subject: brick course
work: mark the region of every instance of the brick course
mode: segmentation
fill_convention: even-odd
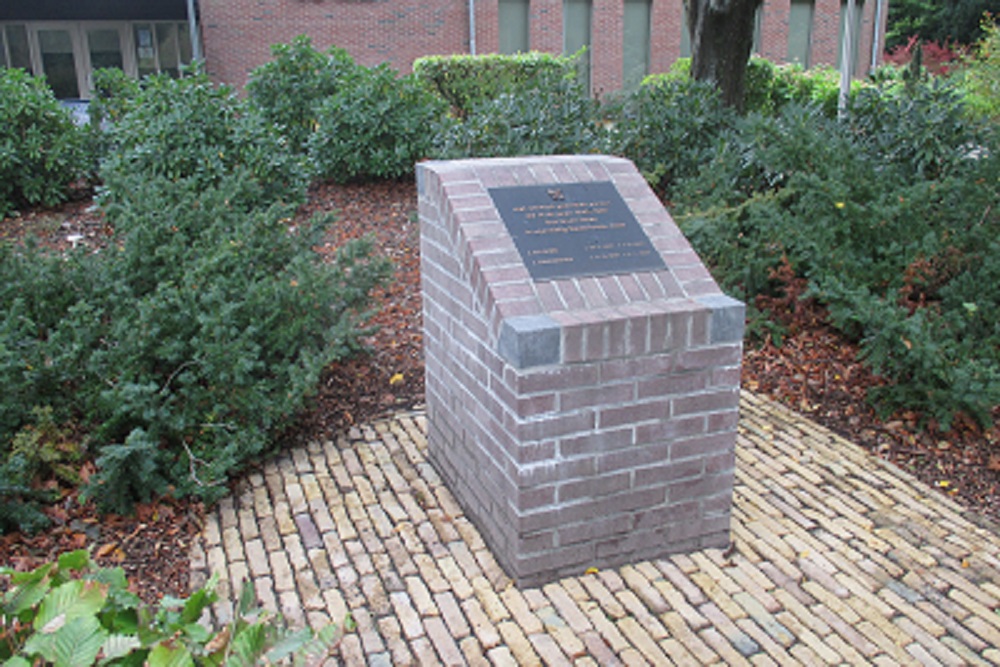
[[[432,162],[418,166],[430,457],[505,568],[519,582],[545,582],[557,576],[688,549],[727,544],[744,306],[722,294],[700,266],[694,253],[634,166],[621,158],[588,156]],[[538,283],[532,281],[487,191],[493,186],[612,181],[666,261],[668,268],[629,276],[573,277]],[[579,298],[551,298],[555,294],[580,294]]]
[[[199,8],[207,69],[216,81],[243,88],[251,71],[270,59],[270,45],[288,42],[299,34],[309,35],[318,49],[336,46],[346,49],[359,63],[370,67],[383,62],[404,73],[411,70],[413,61],[421,56],[470,53],[469,0],[256,0],[199,0]],[[624,3],[620,0],[593,0],[591,51],[591,88],[596,95],[621,89]],[[681,54],[683,12],[681,0],[651,0],[650,72],[665,72]],[[529,45],[532,50],[561,54],[563,47],[563,3],[556,0],[531,0],[529,18]],[[815,0],[811,63],[833,65],[837,62],[840,0]],[[764,0],[761,24],[761,52],[765,57],[781,63],[787,55],[789,0]],[[475,52],[494,53],[499,47],[498,0],[475,0]],[[870,63],[876,2],[857,3],[862,13],[857,75],[864,75]],[[884,34],[887,11],[883,11],[880,34]]]

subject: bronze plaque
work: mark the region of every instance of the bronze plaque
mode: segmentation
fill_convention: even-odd
[[[665,263],[612,183],[598,182],[490,188],[489,192],[532,278],[537,281],[574,277],[615,274],[664,269]]]

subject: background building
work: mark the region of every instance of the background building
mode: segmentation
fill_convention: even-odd
[[[345,48],[360,63],[369,66],[384,62],[405,73],[417,57],[434,54],[513,52],[531,50],[566,54],[588,46],[588,78],[593,93],[601,94],[637,84],[646,73],[666,71],[678,57],[691,55],[682,0],[197,0],[197,17],[189,16],[194,0],[36,0],[0,3],[0,66],[22,67],[47,76],[59,98],[88,98],[91,72],[97,67],[116,66],[137,77],[161,70],[176,75],[181,64],[191,62],[198,44],[192,41],[191,19],[197,19],[208,71],[215,80],[242,88],[254,68],[270,59],[270,46],[306,33],[320,50],[334,45]],[[839,0],[765,0],[757,21],[754,51],[773,61],[839,66],[846,3]],[[881,62],[887,0],[857,0],[853,73],[860,77]]]
[[[0,66],[17,67],[46,76],[57,97],[62,99],[89,98],[92,70],[105,67],[119,67],[135,78],[162,71],[177,76],[181,64],[192,62],[193,52],[186,0],[4,0],[0,5]]]

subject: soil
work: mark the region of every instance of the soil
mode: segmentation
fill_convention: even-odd
[[[995,529],[1000,516],[1000,428],[983,429],[962,418],[946,433],[912,413],[900,413],[881,420],[866,400],[868,390],[884,382],[859,363],[857,347],[826,325],[823,308],[798,298],[803,286],[789,275],[785,297],[760,303],[775,310],[787,333],[779,346],[771,340],[746,348],[743,371],[743,387],[768,396],[808,416],[914,474],[928,486],[928,493],[946,493],[966,507],[970,517]],[[371,322],[379,328],[367,341],[368,353],[328,367],[311,405],[283,442],[288,446],[397,410],[421,405],[424,397],[420,307],[419,246],[415,188],[411,182],[385,182],[371,185],[316,185],[298,215],[298,221],[320,212],[337,215],[318,251],[327,254],[348,239],[370,234],[396,267],[395,280],[376,295],[382,309]],[[79,503],[74,492],[66,491],[63,502],[49,510],[53,528],[35,536],[12,534],[0,537],[0,563],[26,571],[71,548],[90,548],[98,563],[123,566],[138,593],[150,603],[165,595],[182,596],[188,594],[188,549],[200,526],[204,508],[195,502],[167,498],[138,508],[133,517],[98,516],[91,505]],[[56,208],[35,210],[0,221],[0,239],[19,241],[31,235],[55,251],[81,244],[99,248],[109,240],[112,231],[84,192],[74,200]]]

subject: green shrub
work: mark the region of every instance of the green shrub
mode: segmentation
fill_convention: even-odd
[[[179,79],[158,75],[146,78],[137,96],[124,107],[125,112],[108,129],[112,149],[100,169],[103,182],[102,201],[107,204],[130,197],[131,178],[151,180],[161,177],[171,180],[192,179],[201,188],[217,187],[228,174],[244,173],[248,187],[241,195],[244,205],[264,205],[277,201],[302,201],[308,176],[302,158],[294,153],[276,128],[242,101],[227,87],[213,85],[202,72]]]
[[[272,60],[254,69],[246,87],[250,103],[267,119],[281,129],[291,146],[303,152],[307,141],[317,127],[320,107],[323,101],[337,93],[360,69],[345,50],[333,47],[323,54],[314,48],[309,37],[303,35],[295,38],[291,43],[271,46]]]
[[[411,75],[398,77],[395,71],[384,64],[371,69],[360,68],[347,84],[322,102],[317,109],[317,128],[307,142],[309,156],[315,172],[319,177],[341,182],[374,179],[390,179],[412,174],[416,162],[428,156],[432,146],[435,127],[444,114],[443,104]]]
[[[988,17],[983,19],[981,26],[983,37],[975,46],[973,57],[964,60],[962,69],[958,73],[958,82],[964,92],[968,112],[975,117],[995,123],[1000,122],[1000,26],[996,22],[996,17]]]
[[[371,244],[363,240],[342,247],[333,263],[324,263],[314,251],[327,221],[318,220],[289,232],[285,223],[292,210],[277,208],[244,212],[230,204],[244,188],[238,180],[225,180],[219,189],[204,190],[195,178],[178,188],[159,181],[133,185],[136,196],[130,206],[114,211],[113,220],[124,245],[109,267],[105,339],[89,359],[91,372],[104,380],[93,406],[98,442],[129,445],[133,434],[144,431],[132,448],[150,439],[161,447],[161,473],[182,492],[213,496],[229,471],[262,452],[277,432],[303,407],[303,400],[316,386],[320,371],[332,361],[359,349],[359,320],[372,288],[387,277],[387,263],[370,259]],[[108,489],[128,483],[128,477],[106,478],[103,472],[97,481],[98,501],[114,496]]]
[[[869,153],[880,156],[883,161],[901,171],[904,178],[910,178],[934,180],[968,168],[968,153],[983,141],[985,129],[977,122],[967,120],[964,99],[958,90],[939,79],[934,79],[907,92],[888,93],[874,89],[865,90],[852,101],[848,122]]]
[[[360,326],[372,287],[387,277],[387,262],[370,258],[371,244],[361,240],[342,247],[334,262],[325,262],[311,249],[318,243],[325,220],[288,230],[289,207],[248,210],[237,203],[247,190],[246,177],[223,177],[218,187],[205,188],[197,176],[171,183],[165,177],[137,178],[123,181],[131,196],[107,210],[117,235],[106,252],[64,257],[7,249],[0,270],[0,380],[6,384],[0,399],[0,452],[11,461],[12,439],[32,421],[32,406],[51,406],[56,424],[71,421],[86,428],[88,449],[99,465],[88,491],[104,509],[126,512],[134,500],[170,486],[179,494],[195,494],[210,500],[222,493],[227,474],[262,453],[300,410],[326,364],[359,349]],[[10,470],[7,498],[14,501],[31,480]]]
[[[606,149],[606,135],[598,103],[589,97],[581,84],[575,79],[567,79],[562,74],[549,71],[535,81],[537,88],[525,88],[509,93],[501,93],[494,98],[476,103],[464,119],[444,125],[436,140],[438,155],[447,158],[566,154],[601,152]]]
[[[80,178],[89,175],[90,164],[84,132],[75,125],[69,111],[60,105],[43,79],[33,77],[21,69],[0,68],[0,218],[20,207],[38,205],[52,206],[66,199],[70,185]]]
[[[874,90],[861,94],[843,123],[829,118],[817,109],[786,105],[776,117],[748,116],[723,135],[713,156],[697,175],[683,180],[673,193],[677,219],[725,287],[753,304],[756,295],[776,293],[771,271],[785,260],[810,283],[810,294],[829,306],[833,323],[860,342],[868,364],[894,381],[871,394],[883,412],[902,407],[918,410],[946,426],[959,410],[987,424],[992,409],[1000,402],[1000,294],[998,290],[1000,219],[995,204],[1000,194],[1000,155],[994,133],[965,121],[953,93],[930,84],[911,97]]]
[[[473,109],[505,94],[514,95],[542,88],[561,78],[575,78],[582,51],[570,56],[558,56],[546,53],[470,55],[428,56],[416,59],[413,66],[415,75],[450,105],[453,114],[460,118],[467,116]]]
[[[639,88],[625,99],[621,108],[614,117],[612,140],[614,152],[624,155],[633,161],[654,188],[662,192],[680,177],[692,174],[713,152],[719,135],[736,120],[733,112],[722,105],[720,96],[712,84],[696,81],[686,76],[648,77]]]
[[[93,71],[93,94],[88,109],[91,125],[98,127],[117,122],[133,107],[141,92],[140,83],[118,68],[106,68]]]
[[[309,629],[291,630],[281,615],[262,611],[256,604],[252,585],[243,588],[233,621],[220,628],[212,628],[199,621],[216,599],[216,578],[184,599],[166,597],[154,608],[144,603],[132,592],[122,568],[99,568],[83,550],[61,554],[56,561],[23,574],[8,567],[0,568],[0,574],[10,578],[11,585],[0,607],[0,659],[9,667],[29,667],[34,664],[87,666],[146,665],[160,667],[185,665],[247,667],[258,664],[271,664],[294,658],[295,664],[304,664],[307,659],[326,656],[353,623],[349,616],[342,625],[330,624],[316,633]]]

